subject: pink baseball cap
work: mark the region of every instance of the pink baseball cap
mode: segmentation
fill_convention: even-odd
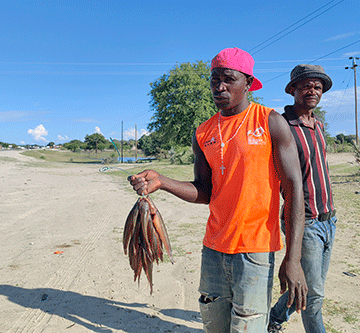
[[[212,59],[211,66],[211,71],[215,68],[226,68],[236,70],[254,77],[254,79],[249,91],[253,91],[258,90],[262,88],[262,84],[257,78],[253,76],[253,72],[254,60],[250,54],[236,47],[232,48],[227,48],[221,51]]]

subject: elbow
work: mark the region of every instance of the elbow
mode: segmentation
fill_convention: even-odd
[[[195,203],[204,204],[208,205],[210,202],[210,195],[207,195],[203,193],[198,193],[198,195],[195,201],[193,202]]]
[[[197,194],[196,198],[194,202],[197,203],[204,204],[208,204],[210,203],[211,193],[211,187],[203,186],[203,184],[196,182],[194,182],[194,184],[197,190]]]
[[[303,198],[303,186],[302,182],[297,180],[291,179],[287,179],[286,181],[282,181],[281,183],[281,187],[283,191],[284,195],[284,197],[290,197],[295,198],[293,197],[301,198],[299,197]]]

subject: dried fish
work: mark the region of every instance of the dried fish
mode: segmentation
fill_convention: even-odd
[[[153,291],[153,286],[152,273],[154,260],[158,264],[159,260],[163,261],[163,246],[164,246],[172,263],[174,264],[170,242],[165,224],[159,211],[149,196],[144,197],[140,197],[136,202],[129,213],[125,223],[123,238],[123,243],[124,253],[129,256],[129,260],[130,266],[134,272],[134,281],[138,280],[139,284],[142,268],[150,285],[150,295]]]

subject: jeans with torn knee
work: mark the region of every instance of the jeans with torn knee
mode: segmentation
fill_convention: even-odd
[[[204,246],[202,253],[202,257],[201,276],[199,289],[200,295],[199,302],[202,319],[204,326],[205,332],[210,333],[266,333],[269,316],[274,269],[274,253],[249,253],[227,254],[213,250]]]

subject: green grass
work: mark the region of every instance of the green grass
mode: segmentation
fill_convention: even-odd
[[[330,325],[325,323],[325,327],[327,332],[332,333],[341,333],[341,332],[335,329],[331,326]]]
[[[120,170],[114,169],[110,169],[106,172],[109,174],[126,180],[129,175],[128,173],[132,174],[136,174],[141,172],[147,169],[152,169],[167,177],[173,178],[182,181],[190,181],[194,179],[193,172],[193,165],[174,165],[167,161],[153,161],[149,163],[144,163],[132,164],[132,167],[126,166],[126,172]],[[121,168],[122,164],[118,164],[117,167]]]
[[[23,152],[21,154],[39,159],[45,160],[50,162],[67,163],[75,163],[100,164],[104,158],[116,157],[118,156],[116,152],[110,150],[102,151],[98,151],[98,153],[86,151],[74,152],[67,150],[63,149],[59,150],[51,149],[36,149]],[[125,152],[127,157],[134,157],[134,151]],[[138,158],[145,157],[141,154],[138,154]]]
[[[344,164],[331,165],[330,164],[329,169],[332,175],[335,176],[338,174],[341,175],[355,175],[359,173],[359,165],[352,164],[346,163],[342,163]]]
[[[17,160],[17,159],[10,157],[4,156],[0,156],[0,162],[5,162],[9,163],[10,162],[16,162]]]
[[[344,321],[350,324],[354,324],[355,322],[359,321],[359,319],[350,314],[348,314],[344,317]]]

